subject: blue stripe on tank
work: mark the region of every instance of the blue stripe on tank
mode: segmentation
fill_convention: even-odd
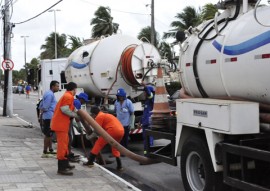
[[[87,66],[89,63],[83,64],[82,64],[72,61],[70,64],[71,66],[77,69],[81,69]]]
[[[257,36],[239,44],[230,46],[224,46],[224,50],[223,53],[227,55],[237,55],[244,54],[251,51],[256,49],[260,47],[270,43],[270,31],[267,31]],[[215,40],[212,43],[215,48],[221,53],[222,45]]]

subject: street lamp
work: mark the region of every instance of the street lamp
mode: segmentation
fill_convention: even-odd
[[[26,66],[26,38],[30,37],[28,36],[21,36],[21,38],[24,38],[24,56],[25,68]]]
[[[56,11],[61,11],[58,9],[52,9],[47,12],[54,12],[54,18],[55,32],[55,59],[57,59],[57,46],[56,31]]]

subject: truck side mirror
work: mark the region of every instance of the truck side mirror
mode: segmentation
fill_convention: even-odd
[[[186,38],[185,33],[182,31],[177,31],[176,36],[177,41],[178,41],[182,43]]]

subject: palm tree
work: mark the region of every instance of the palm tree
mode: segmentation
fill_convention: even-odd
[[[137,37],[139,39],[143,41],[144,42],[150,42],[151,36],[151,27],[149,26],[142,28]],[[156,38],[155,43],[156,41],[155,47],[156,45],[156,48],[159,43],[159,35],[157,31],[155,35]]]
[[[165,38],[174,37],[177,31],[183,31],[187,29],[191,26],[197,26],[200,22],[200,14],[195,8],[191,6],[188,6],[184,8],[183,12],[179,13],[175,16],[178,20],[172,22],[170,26],[174,28],[168,32],[164,33],[163,38]]]
[[[41,45],[41,50],[45,50],[40,54],[40,59],[54,59],[55,57],[55,34],[53,31],[45,40],[45,44]],[[69,53],[68,51],[68,47],[67,49],[66,44],[67,38],[65,34],[58,35],[60,34],[56,33],[57,45],[57,54],[59,58],[66,57],[67,57]]]
[[[91,21],[90,25],[93,25],[92,32],[92,38],[98,38],[102,36],[111,35],[114,33],[117,33],[118,27],[119,29],[119,24],[117,23],[113,23],[113,17],[111,17],[111,11],[109,7],[106,7],[100,6],[94,14],[95,16]]]
[[[170,63],[171,61],[172,63],[173,57],[173,53],[169,43],[163,41],[163,42],[160,43],[158,47],[160,54],[162,57],[166,57]]]
[[[211,4],[213,3],[207,3],[209,4],[205,4],[202,8],[201,17],[202,20],[206,20],[213,19],[215,15],[216,12],[218,12],[218,10],[215,5]]]
[[[83,45],[83,43],[79,37],[74,37],[76,36],[69,35],[69,40],[72,41],[68,44],[71,45],[70,51],[72,52],[78,48]]]

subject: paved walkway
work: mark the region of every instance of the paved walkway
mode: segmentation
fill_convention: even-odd
[[[0,116],[0,132],[4,131],[5,137],[1,132],[0,141],[0,190],[9,191],[31,191],[50,190],[55,191],[68,190],[72,191],[77,190],[121,191],[135,190],[139,190],[132,185],[117,177],[97,165],[92,168],[85,167],[75,162],[76,168],[73,170],[74,176],[65,176],[57,175],[57,160],[54,158],[49,158],[45,159],[41,157],[43,145],[43,139],[39,136],[20,136],[26,131],[32,132],[34,129],[25,128],[29,125],[15,117],[11,118]]]

